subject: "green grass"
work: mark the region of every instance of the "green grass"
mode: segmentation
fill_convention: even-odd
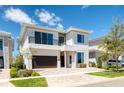
[[[111,78],[124,76],[124,71],[117,72],[111,71],[103,71],[105,72],[100,72],[88,73],[88,74],[97,76],[101,76]]]
[[[16,80],[12,80],[10,81],[14,86],[19,87],[48,87],[48,86],[47,82],[45,78],[32,78],[34,79],[30,79]]]

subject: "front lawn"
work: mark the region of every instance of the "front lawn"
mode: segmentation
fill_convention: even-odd
[[[105,71],[103,72],[99,72],[87,73],[90,75],[101,76],[111,78],[117,77],[124,76],[124,71],[117,72],[111,71]]]
[[[33,78],[31,79],[16,80],[11,80],[10,82],[17,87],[48,87],[48,86],[47,82],[45,78]]]

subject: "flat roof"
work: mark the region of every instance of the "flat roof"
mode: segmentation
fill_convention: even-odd
[[[19,38],[22,39],[25,33],[26,33],[25,29],[28,28],[37,29],[42,30],[46,30],[54,32],[62,33],[65,34],[72,31],[79,32],[86,34],[89,34],[93,32],[91,31],[90,31],[82,29],[70,27],[69,29],[65,30],[52,28],[44,26],[39,26],[31,24],[24,23],[23,22],[22,27]]]
[[[11,37],[11,33],[3,31],[0,31],[0,36],[4,36]]]

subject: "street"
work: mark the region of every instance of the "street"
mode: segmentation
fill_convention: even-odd
[[[99,83],[86,85],[78,86],[81,87],[124,87],[124,78],[120,78],[122,79],[118,79],[110,81]]]

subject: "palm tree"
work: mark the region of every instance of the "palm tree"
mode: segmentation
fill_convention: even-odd
[[[118,71],[118,60],[120,56],[124,53],[124,24],[120,23],[121,22],[116,22],[113,26],[111,30],[108,34],[107,36],[103,37],[103,43],[99,46],[102,47],[104,49],[105,53],[110,54],[107,56],[111,57],[116,60],[116,67],[117,69],[116,70]]]

